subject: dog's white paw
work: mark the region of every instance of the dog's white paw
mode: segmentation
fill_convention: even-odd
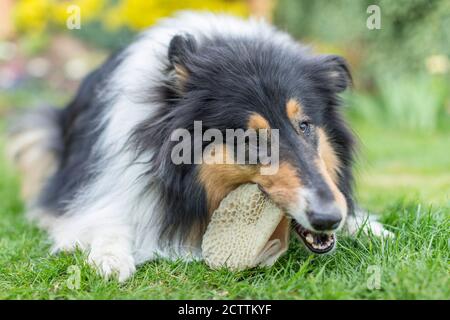
[[[105,250],[94,250],[89,254],[88,261],[92,266],[97,269],[100,274],[105,278],[108,279],[112,277],[117,277],[119,282],[124,282],[136,271],[134,259],[131,255],[123,253],[114,252]]]
[[[376,220],[374,216],[365,211],[357,209],[354,216],[348,216],[346,223],[346,229],[349,234],[354,235],[361,230],[366,234],[371,234],[378,237],[387,238],[393,238],[394,234],[386,229],[383,224]]]

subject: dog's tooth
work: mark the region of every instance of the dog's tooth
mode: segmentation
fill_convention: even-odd
[[[311,244],[315,243],[314,242],[314,239],[312,235],[309,233],[308,234],[306,237],[307,242]]]

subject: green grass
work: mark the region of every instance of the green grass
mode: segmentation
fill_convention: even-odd
[[[23,205],[19,197],[17,176],[0,156],[0,299],[195,299],[199,298],[212,299],[353,299],[450,299],[449,259],[450,231],[449,207],[450,184],[450,165],[448,133],[422,134],[355,124],[355,129],[363,142],[362,155],[357,169],[358,193],[362,205],[380,214],[382,220],[396,235],[395,239],[383,240],[361,234],[353,238],[341,234],[338,247],[334,254],[325,256],[315,256],[307,254],[296,241],[292,241],[289,252],[271,268],[250,270],[243,272],[213,271],[201,262],[190,263],[157,261],[147,263],[138,269],[134,277],[124,284],[103,280],[86,264],[82,253],[51,256],[48,252],[50,244],[45,234],[26,222],[23,215]],[[81,280],[78,289],[70,286],[72,277],[71,266],[79,268]],[[370,281],[380,275],[380,287],[370,289]],[[0,150],[3,150],[4,139],[1,135]],[[0,121],[0,131],[3,131],[4,121]]]

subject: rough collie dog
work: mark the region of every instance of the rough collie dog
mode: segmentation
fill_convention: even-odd
[[[78,248],[87,251],[89,261],[105,276],[115,275],[123,281],[133,274],[136,265],[158,257],[190,259],[200,257],[199,246],[209,215],[229,192],[241,184],[254,183],[279,205],[292,220],[297,234],[309,250],[319,253],[329,252],[336,243],[335,233],[354,212],[352,193],[352,169],[354,138],[342,117],[338,95],[351,84],[349,69],[343,58],[332,55],[314,55],[288,35],[261,21],[240,19],[227,16],[186,12],[162,22],[143,33],[125,49],[117,53],[84,80],[75,97],[64,109],[47,108],[30,113],[17,124],[10,137],[10,152],[24,178],[22,192],[28,203],[28,215],[49,232],[53,242],[53,252],[68,251]],[[202,121],[202,129],[279,129],[279,166],[276,174],[262,175],[257,164],[174,164],[170,155],[174,144],[170,137],[174,130],[182,128],[192,132],[194,121]],[[384,233],[380,225],[373,223],[369,226],[378,234]]]

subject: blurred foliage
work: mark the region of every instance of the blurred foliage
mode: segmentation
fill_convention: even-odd
[[[450,1],[440,0],[400,0],[396,1],[380,0],[339,0],[335,1],[319,0],[279,0],[275,15],[275,23],[313,46],[318,52],[342,54],[348,59],[353,70],[357,91],[352,96],[352,109],[350,113],[372,123],[376,122],[398,127],[429,130],[450,125]],[[381,29],[370,30],[365,23],[371,14],[367,12],[368,7],[375,4],[379,6],[381,14]]]
[[[64,0],[22,0],[17,2],[14,12],[14,18],[17,31],[29,38],[36,34],[40,34],[56,31],[65,31],[67,18],[71,15],[68,9],[71,5],[76,5],[80,8],[82,29],[68,30],[73,34],[81,37],[99,46],[115,49],[127,43],[133,34],[153,24],[159,19],[170,15],[175,11],[187,9],[196,10],[207,10],[215,12],[225,12],[241,16],[246,15],[248,10],[245,0],[186,0],[182,1],[174,0],[74,0],[70,1]]]
[[[353,91],[348,97],[350,107],[349,114],[355,119],[361,120],[374,126],[383,127],[391,127],[399,129],[406,129],[410,128],[425,131],[433,131],[437,129],[449,131],[450,127],[449,110],[450,95],[448,83],[443,77],[433,76],[432,77],[421,74],[416,77],[412,77],[400,76],[400,79],[389,75],[382,78],[383,81],[377,79],[377,92],[369,94],[361,90]]]
[[[386,71],[408,71],[415,72],[424,69],[426,59],[432,55],[438,54],[450,56],[450,1],[442,0],[399,0],[395,1],[381,0],[363,0],[359,1],[349,0],[328,1],[324,0],[311,1],[307,0],[279,0],[275,16],[275,22],[300,38],[312,39],[335,44],[351,51],[356,50],[364,55],[363,67]],[[372,4],[379,5],[381,12],[381,30],[369,30],[366,25],[366,20],[371,15],[365,11]]]
[[[338,0],[334,1],[320,0],[278,0],[274,15],[274,23],[313,46],[319,52],[340,54],[348,59],[353,70],[356,88],[352,98],[350,114],[371,123],[375,121],[391,126],[428,130],[450,126],[450,0],[399,0],[395,1],[381,0]],[[21,0],[16,3],[14,13],[17,30],[21,36],[22,47],[28,52],[35,53],[45,47],[54,32],[67,32],[97,46],[115,50],[127,44],[136,32],[155,23],[158,19],[170,15],[175,11],[184,9],[221,11],[243,16],[247,15],[247,1],[240,0],[78,0]],[[81,30],[68,30],[65,23],[70,14],[66,11],[72,4],[79,5],[81,12]],[[369,30],[366,22],[371,13],[367,12],[368,7],[373,4],[378,5],[381,11],[381,30]]]

